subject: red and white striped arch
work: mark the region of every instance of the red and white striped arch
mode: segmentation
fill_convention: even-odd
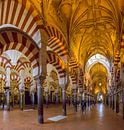
[[[71,78],[73,86],[75,84],[77,84],[77,75],[74,69],[72,68],[71,67],[69,74]]]
[[[28,0],[1,0],[0,3],[0,25],[9,24],[16,26],[18,28],[24,32],[25,32],[30,36],[37,42],[41,41],[40,40],[40,35],[39,28],[43,27],[41,26],[42,22],[38,12],[37,11]]]
[[[20,57],[18,61],[17,60],[17,64],[15,68],[19,73],[20,71],[28,68],[30,71],[32,67],[31,68],[31,64],[29,60],[24,57]]]
[[[66,42],[63,35],[61,34],[59,30],[52,26],[46,26],[45,29],[49,37],[48,41],[48,45],[52,50],[53,51],[57,53],[64,61],[65,62],[66,62],[67,54],[68,50],[67,52]]]
[[[20,62],[17,62],[17,64],[15,68],[19,73],[22,69],[23,70],[27,68],[31,69],[31,63],[29,62],[22,62],[24,63]]]
[[[65,68],[64,63],[57,54],[51,51],[47,51],[48,56],[47,61],[47,63],[52,64],[57,70],[59,74],[60,79],[61,78],[65,77]]]
[[[73,52],[70,52],[69,57],[70,57],[69,60],[69,68],[72,68],[77,69],[79,66],[78,60],[77,59]]]
[[[10,60],[3,56],[0,56],[0,67],[1,67],[6,70],[7,67],[11,68],[10,67],[12,66]]]
[[[0,80],[1,78],[4,82],[6,78],[6,70],[7,66],[10,66],[11,65],[10,62],[6,57],[0,56]]]
[[[69,64],[70,76],[72,80],[72,83],[73,85],[77,85],[78,81],[77,83],[77,73],[76,72],[78,68],[78,62],[73,53],[70,53]]]
[[[83,78],[84,75],[82,69],[80,67],[79,72],[79,87],[82,88],[83,88],[84,80],[84,76]]]
[[[0,43],[1,53],[7,50],[16,50],[21,52],[29,59],[31,63],[33,68],[37,67],[38,65],[38,57],[39,49],[36,45],[34,41],[27,35],[19,30],[15,28],[3,28],[1,29],[0,30]]]

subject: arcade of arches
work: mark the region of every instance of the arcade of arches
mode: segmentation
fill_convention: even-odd
[[[102,107],[106,107],[103,109],[108,109],[116,114],[115,119],[118,114],[120,119],[124,120],[124,0],[0,0],[0,105],[1,113],[5,111],[10,113],[22,110],[21,112],[28,109],[34,109],[34,111],[38,110],[38,115],[33,117],[38,119],[38,123],[44,123],[45,116],[44,111],[48,110],[49,112],[50,107],[54,107],[58,106],[59,110],[61,109],[60,115],[61,114],[68,117],[68,112],[70,109],[68,105],[72,107],[75,112],[78,113],[82,116],[88,116],[86,111],[86,115],[81,115],[82,113],[80,110],[85,111],[90,108],[94,107],[93,112],[98,110]],[[124,126],[119,129],[117,130],[122,130]],[[98,106],[93,106],[97,103]]]

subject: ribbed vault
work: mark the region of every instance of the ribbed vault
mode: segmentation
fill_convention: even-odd
[[[90,70],[90,74],[92,83],[93,90],[95,94],[100,93],[98,92],[106,94],[107,92],[107,85],[108,87],[107,83],[108,77],[108,72],[106,68],[105,69],[105,65],[104,67],[101,63],[96,63],[95,66],[94,64]]]

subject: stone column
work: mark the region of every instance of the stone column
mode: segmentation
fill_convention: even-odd
[[[59,85],[60,85],[62,89],[61,88],[62,92],[62,111],[64,116],[68,115],[67,114],[66,105],[66,88],[67,88],[69,84],[69,80],[67,74],[65,73],[64,77],[59,79]]]
[[[9,112],[10,108],[10,92],[9,88],[6,89],[6,93],[7,105],[7,109]]]
[[[23,110],[24,108],[24,92],[21,88],[20,93],[20,110]]]
[[[36,81],[37,83],[37,93],[38,107],[38,122],[42,124],[44,123],[43,110],[43,86],[42,85],[43,79],[44,78],[39,76]]]
[[[19,90],[20,92],[20,110],[23,110],[25,106],[25,88],[24,84],[25,72],[26,71],[22,70],[19,72],[20,78]]]
[[[87,107],[87,93],[86,91],[84,98],[84,100],[86,104],[86,109]]]
[[[106,103],[108,107],[109,105],[109,97],[107,95],[106,99]]]
[[[76,113],[77,111],[77,89],[75,89],[77,88],[73,89],[74,101],[74,106]]]
[[[48,102],[49,98],[49,92],[45,92],[46,104],[47,109],[48,108],[48,104],[49,100]]]
[[[114,98],[114,94],[112,97],[113,100],[111,101],[113,102],[112,104],[112,108],[114,111],[115,107]]]
[[[32,92],[32,108],[35,109],[35,92]]]
[[[38,58],[39,63],[38,70],[38,76],[36,77],[37,87],[37,92],[38,108],[38,121],[41,125],[42,124],[44,123],[43,110],[43,84],[45,80],[47,73],[47,43],[48,39],[46,38],[48,38],[45,32],[41,30],[40,29],[41,39],[41,47],[39,51],[39,58],[38,56],[39,60]]]
[[[110,95],[108,95],[108,105],[110,108]]]
[[[110,96],[110,108],[112,108],[112,96]]]
[[[111,97],[111,107],[113,110],[113,94]]]
[[[117,93],[116,98],[116,113],[119,113],[119,95]]]
[[[45,123],[44,122],[43,111],[43,83],[45,79],[45,76],[41,75],[43,76],[39,76],[39,79],[38,77],[36,81],[37,83],[37,93],[38,107],[38,122],[41,124]]]
[[[90,98],[91,100],[91,95],[89,95],[89,106],[91,105]]]
[[[104,103],[106,106],[106,95],[104,98]]]
[[[58,97],[58,93],[55,93],[56,99],[56,103],[57,105],[59,101]]]
[[[62,104],[63,108],[62,106],[63,115],[66,116],[67,115],[66,106],[66,89],[64,88],[62,88]]]
[[[110,102],[110,109],[111,107],[111,96],[109,96]]]
[[[88,93],[87,97],[88,101],[88,106],[90,106],[90,95]]]
[[[50,91],[50,103],[53,103],[53,94],[51,90]]]
[[[82,98],[82,93],[80,93],[80,104],[81,106]]]
[[[105,100],[105,105],[108,105],[108,97],[106,95]]]
[[[109,94],[109,108],[111,104],[111,99]]]
[[[83,90],[81,88],[80,93],[80,104],[81,106],[83,95],[82,97],[83,93]]]
[[[6,99],[7,103],[7,109],[9,112],[10,108],[10,75],[11,71],[10,73],[10,68],[7,68],[6,71],[6,89],[5,87],[6,91],[6,97],[7,101]]]

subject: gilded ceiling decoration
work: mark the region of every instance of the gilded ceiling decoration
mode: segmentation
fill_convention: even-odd
[[[77,69],[80,65],[83,71],[85,71],[85,66],[89,59],[93,56],[97,54],[103,55],[110,63],[114,61],[114,58],[116,54],[117,50],[119,50],[122,37],[122,33],[124,32],[123,27],[123,20],[124,10],[123,12],[124,6],[124,0],[17,0],[13,1],[2,1],[1,6],[1,11],[3,16],[1,16],[0,24],[11,24],[15,26],[22,31],[31,36],[38,46],[34,48],[32,40],[26,38],[30,44],[30,50],[33,55],[29,55],[29,54],[28,49],[26,53],[32,61],[35,68],[38,60],[34,60],[33,54],[37,58],[37,53],[40,46],[44,39],[48,39],[47,44],[50,49],[51,49],[48,53],[48,57],[47,62],[54,64],[56,63],[56,69],[57,67],[61,78],[65,74],[65,69],[67,66],[67,62],[69,62],[70,71],[74,84],[76,81]],[[97,63],[90,68],[90,78],[92,81],[92,83],[97,85],[100,77],[101,83],[105,83],[107,75],[108,74],[106,68],[101,64]],[[9,43],[7,41],[18,40],[17,36],[24,40],[24,36],[20,35],[15,32],[9,31],[1,31],[0,37],[4,41],[1,43]],[[8,15],[13,17],[4,16],[6,10]],[[13,40],[9,37],[8,33],[11,33]],[[10,8],[7,8],[9,5],[14,5]],[[98,66],[100,66],[100,70],[98,72]],[[70,60],[65,56],[69,55],[69,59]],[[2,8],[6,5],[6,9]],[[1,44],[2,48],[5,44]],[[104,88],[104,92],[107,90]],[[18,6],[18,11],[16,10]],[[41,38],[39,37],[41,33]],[[104,86],[106,89],[106,84]],[[28,47],[28,44],[25,45]],[[12,47],[15,48],[15,46]]]
[[[119,47],[123,30],[122,26],[123,22],[122,17],[123,12],[124,4],[123,0],[34,0],[29,0],[29,4],[30,2],[36,10],[42,20],[43,25],[48,34],[49,38],[48,44],[51,49],[59,55],[62,60],[68,60],[63,57],[68,54],[70,55],[69,66],[73,64],[76,66],[80,65],[84,71],[86,64],[91,57],[97,54],[104,55],[110,63],[114,61],[114,58],[116,51]],[[97,85],[99,81],[103,83],[107,82],[106,78],[108,74],[107,70],[98,60],[90,69],[90,77],[93,83]],[[72,72],[71,76],[73,77],[72,79],[77,77]],[[106,83],[104,86],[104,92],[106,92]],[[71,70],[70,73],[75,70],[76,71],[75,67],[74,70]]]
[[[122,28],[122,11],[121,13],[124,4],[123,0],[38,0],[38,1],[41,5],[41,12],[45,27],[49,26],[59,31],[59,33],[63,38],[65,40],[66,44],[65,50],[71,53],[76,57],[74,57],[79,64],[84,68],[87,62],[93,55],[100,54],[104,56],[108,59],[109,62],[111,62],[115,59],[113,59],[117,48],[118,49],[121,40]],[[107,70],[102,69],[106,67],[102,66],[100,71],[97,70],[98,66],[99,65],[94,65],[92,68],[92,72],[91,76],[93,81],[95,81],[95,79],[99,80],[99,76],[103,77],[102,78],[101,80],[105,83],[107,74]],[[57,38],[63,43],[61,39]]]
[[[43,19],[45,22],[45,26],[51,26],[59,30],[66,42],[67,49],[68,49],[74,53],[75,53],[76,57],[81,64],[85,64],[88,59],[93,55],[99,53],[105,56],[110,59],[113,57],[115,49],[117,46],[117,42],[121,33],[120,29],[122,24],[121,16],[121,12],[119,12],[119,8],[118,1],[114,0],[61,0],[41,0],[43,1],[38,0],[38,2],[41,2],[42,9],[41,10],[42,15]]]

